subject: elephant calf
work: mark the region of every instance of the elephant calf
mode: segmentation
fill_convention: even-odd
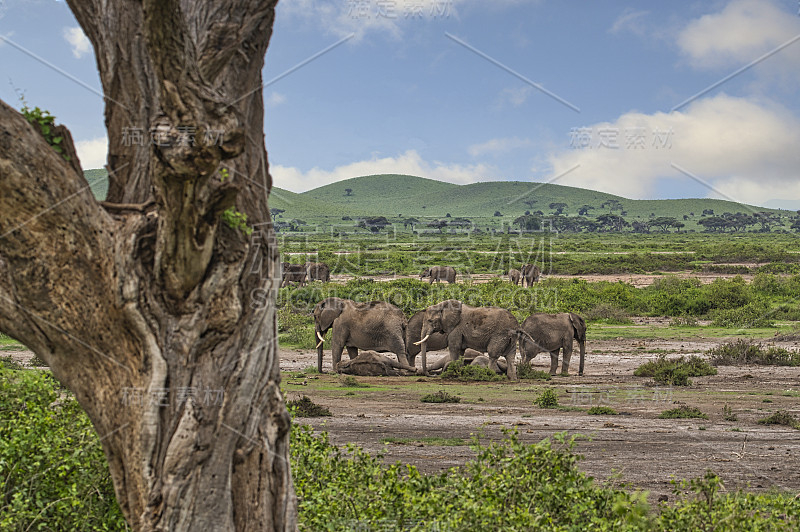
[[[559,350],[563,350],[562,375],[568,375],[574,340],[578,340],[580,349],[579,375],[583,375],[584,369],[586,333],[586,325],[584,319],[579,315],[572,313],[549,314],[545,313],[534,313],[524,321],[522,328],[530,337],[523,336],[520,342],[523,361],[528,364],[539,352],[549,352],[551,357],[550,375],[555,375],[557,370]]]
[[[509,278],[510,282],[514,284],[515,285],[519,285],[521,276],[521,272],[519,270],[515,269],[510,269],[508,273]]]
[[[453,267],[447,266],[436,266],[425,269],[420,276],[420,279],[429,278],[429,284],[431,284],[435,281],[440,281],[438,282],[446,281],[451,284],[456,282],[456,271]]]
[[[415,368],[398,361],[393,360],[384,355],[378,353],[374,351],[362,351],[356,357],[349,360],[343,361],[339,364],[338,370],[340,373],[361,376],[403,376],[416,374]]]
[[[522,286],[524,287],[527,281],[528,288],[539,281],[541,273],[540,269],[537,265],[533,264],[526,264],[522,266],[521,274],[522,280]]]
[[[330,282],[330,269],[326,263],[322,262],[308,262],[305,264],[308,280],[311,281],[318,280],[324,282]]]

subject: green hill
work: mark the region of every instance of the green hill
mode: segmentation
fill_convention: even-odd
[[[673,217],[686,224],[685,229],[703,229],[696,224],[705,210],[710,210],[718,215],[724,213],[768,211],[778,213],[782,211],[715,199],[634,200],[602,192],[549,183],[506,181],[493,181],[459,185],[409,175],[386,174],[357,177],[330,184],[302,193],[296,193],[274,186],[270,199],[270,207],[285,210],[278,219],[284,221],[299,219],[309,224],[342,225],[342,217],[384,216],[395,222],[411,217],[427,219],[442,218],[448,215],[469,218],[482,226],[508,223],[527,211],[551,214],[556,210],[550,204],[565,204],[561,214],[577,217],[581,208],[589,206],[587,217],[593,218],[611,212],[609,202],[616,202],[613,212],[624,216],[629,222],[657,217]],[[85,171],[96,197],[104,197],[107,184],[105,169]]]

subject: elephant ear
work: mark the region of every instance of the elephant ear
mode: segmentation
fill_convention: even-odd
[[[333,323],[341,314],[344,308],[344,301],[338,298],[329,298],[320,303],[315,313],[315,317],[319,330],[324,333],[332,327]]]
[[[569,316],[576,333],[575,337],[580,341],[584,341],[586,332],[586,325],[584,319],[580,316],[574,313],[570,313]]]
[[[444,330],[448,332],[453,330],[458,325],[461,320],[462,302],[455,300],[448,300],[441,303],[442,311],[442,326]]]

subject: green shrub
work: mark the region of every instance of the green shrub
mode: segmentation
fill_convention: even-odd
[[[34,355],[30,360],[28,363],[28,366],[33,367],[48,367],[48,364],[37,355],[35,353]]]
[[[723,407],[723,419],[727,421],[736,421],[738,420],[738,416],[734,413],[729,405],[725,404]]]
[[[718,327],[753,328],[762,328],[774,326],[774,321],[770,307],[765,301],[757,300],[746,304],[740,307],[728,309],[718,309],[711,312],[712,325]]]
[[[737,365],[765,365],[788,366],[800,366],[800,352],[792,351],[776,346],[763,347],[761,344],[742,339],[722,344],[707,351],[711,362],[714,366]]]
[[[278,320],[278,337],[280,345],[289,345],[304,349],[314,349],[319,342],[314,333],[313,317],[309,313],[303,312],[299,312],[287,307],[278,308],[277,314]]]
[[[691,407],[684,405],[682,405],[676,408],[664,411],[659,416],[660,419],[687,419],[691,418],[708,419],[708,416],[695,407]]]
[[[787,412],[783,411],[779,411],[757,421],[759,424],[770,425],[774,424],[788,426],[792,428],[800,430],[800,422],[793,416]]]
[[[333,415],[328,408],[315,403],[308,397],[304,395],[301,399],[296,400],[292,400],[285,402],[290,413],[297,417],[328,417]]]
[[[72,396],[61,391],[45,371],[0,369],[0,480],[0,530],[123,530],[127,528],[116,501],[111,480],[99,439],[90,421]]]
[[[587,412],[587,414],[592,415],[618,415],[618,412],[612,408],[607,406],[592,406]]]
[[[340,384],[342,387],[363,388],[369,387],[369,385],[361,382],[357,380],[355,376],[349,375],[341,375],[339,379]]]
[[[11,356],[0,356],[0,367],[2,367],[11,370],[19,370],[23,369],[23,365],[18,361]]]
[[[528,363],[520,362],[516,366],[518,378],[522,380],[543,380],[548,381],[552,378],[548,371],[536,370]]]
[[[688,377],[695,376],[717,375],[717,370],[701,357],[693,356],[686,358],[682,356],[676,359],[667,359],[665,355],[661,354],[656,360],[648,362],[638,367],[634,372],[634,376],[647,377],[652,377],[655,382],[665,385],[687,386],[692,383]]]
[[[632,324],[632,322],[627,311],[612,304],[605,303],[601,303],[584,313],[584,317],[586,321],[603,321],[604,323],[624,325]]]
[[[541,392],[534,401],[534,403],[541,408],[554,408],[558,406],[559,402],[557,393],[551,388],[547,388]]]
[[[421,398],[421,402],[426,403],[458,403],[461,401],[461,397],[449,394],[449,393],[442,390],[438,391],[438,392],[426,395]]]
[[[497,381],[504,380],[505,377],[496,373],[487,367],[465,365],[463,360],[456,360],[449,364],[441,374],[441,378],[447,380],[470,381]]]

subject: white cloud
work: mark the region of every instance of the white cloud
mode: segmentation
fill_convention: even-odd
[[[63,37],[71,46],[74,57],[79,58],[86,54],[90,51],[91,47],[90,41],[87,38],[80,27],[69,27],[63,29]]]
[[[88,140],[77,141],[75,146],[83,169],[90,169],[103,168],[106,164],[107,158],[108,142],[106,137],[99,137],[94,139]]]
[[[437,161],[427,162],[414,150],[409,150],[395,157],[374,158],[344,165],[328,170],[317,168],[304,172],[296,168],[277,165],[271,165],[270,170],[275,186],[297,192],[301,192],[335,182],[354,177],[377,174],[407,174],[459,184],[463,184],[490,179],[486,176],[496,173],[493,168],[483,164],[471,165],[447,164]]]
[[[733,0],[720,11],[700,17],[687,25],[678,35],[677,43],[682,52],[687,55],[692,65],[699,68],[714,68],[744,65],[800,34],[800,18],[794,13],[788,13],[771,0]],[[791,61],[796,67],[800,62],[800,41],[768,59],[767,62],[780,62]]]
[[[517,137],[510,137],[508,138],[499,138],[491,139],[483,143],[471,145],[468,149],[468,153],[474,157],[487,154],[492,155],[497,155],[521,148],[529,147],[534,143],[529,139],[521,139]]]
[[[525,103],[525,102],[531,93],[533,89],[530,85],[520,87],[503,89],[499,96],[499,105],[509,104],[514,107],[518,107]]]
[[[673,180],[685,183],[689,178],[670,165],[675,164],[708,183],[708,197],[727,197],[744,203],[759,204],[774,198],[800,199],[800,119],[787,110],[768,103],[722,95],[696,101],[680,112],[647,115],[633,112],[622,115],[615,122],[595,124],[590,135],[591,148],[571,149],[552,154],[549,159],[555,176],[579,166],[556,182],[608,192],[636,199],[653,197],[658,180]],[[599,146],[601,128],[617,132],[618,150]],[[644,134],[644,146],[637,149],[626,145],[628,136],[633,133],[639,127]],[[662,132],[660,140],[653,137],[656,129]]]
[[[271,107],[275,107],[282,104],[286,102],[287,99],[285,95],[277,92],[273,91],[265,98],[265,102],[266,106]]]
[[[644,36],[647,32],[643,19],[648,13],[647,11],[638,11],[632,8],[626,8],[613,24],[609,31],[611,33],[618,33],[622,31],[629,31],[638,36]]]

